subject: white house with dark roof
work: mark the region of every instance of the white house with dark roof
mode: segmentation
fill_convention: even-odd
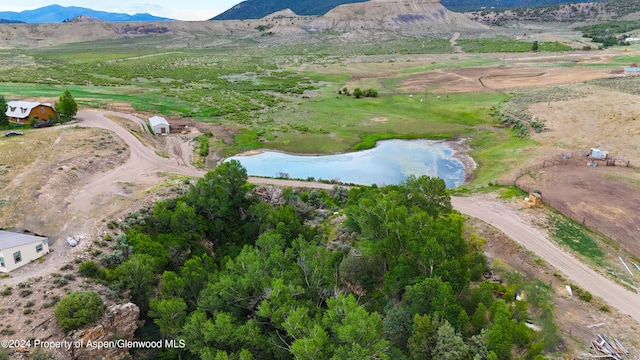
[[[11,122],[20,123],[28,123],[32,117],[40,121],[46,121],[57,116],[54,108],[50,103],[46,103],[23,101],[9,101],[7,104],[6,114]]]
[[[41,257],[49,253],[48,238],[29,234],[12,232],[8,231],[0,230],[0,272],[8,273]]]
[[[150,118],[149,119],[149,123],[152,129],[155,134],[169,134],[170,132],[170,126],[168,122],[165,118],[158,116],[154,116]]]

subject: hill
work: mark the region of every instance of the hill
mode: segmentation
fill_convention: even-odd
[[[325,30],[330,29],[344,31],[358,29],[385,29],[390,30],[395,29],[426,28],[434,32],[450,29],[477,29],[483,26],[479,23],[472,21],[463,14],[450,11],[442,5],[440,0],[372,0],[367,2],[341,5],[333,9],[323,16],[317,18],[310,23],[306,30]]]
[[[278,11],[288,8],[297,14],[307,16],[318,16],[323,15],[339,5],[363,2],[367,0],[328,0],[324,2],[318,2],[315,0],[247,0],[238,4],[221,14],[210,20],[226,20],[259,19]],[[452,11],[460,12],[487,9],[505,9],[546,6],[571,3],[598,2],[604,0],[595,0],[591,1],[585,0],[442,0],[442,5]]]
[[[115,13],[93,10],[88,8],[78,7],[65,7],[58,5],[51,5],[36,9],[19,12],[0,12],[0,19],[4,19],[16,22],[35,23],[57,23],[80,16],[88,16],[97,19],[109,22],[122,22],[145,21],[167,21],[173,19],[158,17],[145,13],[140,13],[132,15],[121,13]]]

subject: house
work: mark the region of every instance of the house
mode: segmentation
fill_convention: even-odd
[[[18,268],[49,253],[48,238],[29,234],[12,232],[8,231],[0,230],[0,272],[9,272]]]
[[[170,133],[170,126],[166,119],[162,117],[156,116],[149,118],[149,123],[152,129],[155,134],[166,134]]]
[[[23,101],[9,101],[7,104],[6,114],[11,122],[24,124],[29,122],[32,117],[40,121],[46,121],[56,118],[56,111],[50,103],[31,102]]]

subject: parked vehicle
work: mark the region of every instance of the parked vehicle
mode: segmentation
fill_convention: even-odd
[[[4,136],[6,137],[17,136],[24,135],[24,133],[23,132],[13,131],[9,131],[11,132],[6,132]]]

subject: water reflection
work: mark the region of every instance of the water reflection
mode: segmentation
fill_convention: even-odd
[[[368,185],[375,184],[380,185],[397,184],[404,180],[409,175],[421,175],[436,176],[442,178],[450,189],[456,187],[464,183],[464,166],[460,161],[452,157],[454,152],[445,142],[424,140],[387,140],[378,142],[376,148],[355,152],[335,155],[319,156],[293,155],[277,152],[266,151],[258,154],[245,156],[241,155],[232,157],[226,160],[234,159],[240,161],[250,176],[278,177],[284,175],[293,178],[305,179],[312,177],[316,179],[333,180],[349,183]]]

